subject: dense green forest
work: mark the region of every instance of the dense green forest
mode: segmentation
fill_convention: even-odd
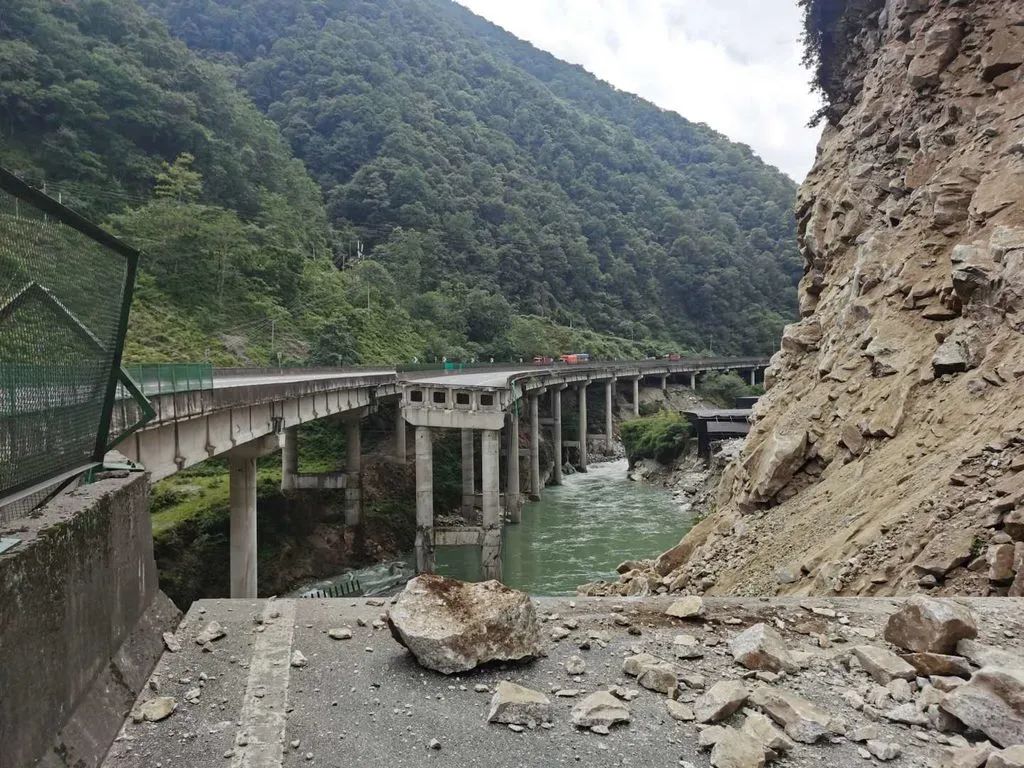
[[[791,213],[795,184],[738,144],[623,92],[524,43],[447,0],[146,0],[146,10],[134,0],[7,0],[0,12],[0,163],[103,222],[145,252],[127,353],[130,358],[327,364],[437,358],[514,357],[579,349],[604,357],[712,347],[721,352],[768,352],[793,311],[799,267]]]

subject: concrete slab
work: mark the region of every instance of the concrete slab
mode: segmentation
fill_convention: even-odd
[[[805,697],[842,720],[848,730],[874,723],[883,739],[901,744],[900,766],[924,766],[941,755],[940,733],[870,718],[843,701],[844,692],[872,683],[864,672],[840,664],[852,645],[881,641],[881,629],[898,601],[883,599],[706,600],[706,620],[693,623],[664,616],[669,599],[537,598],[540,614],[558,614],[544,623],[549,657],[524,665],[504,664],[449,678],[420,668],[378,621],[387,608],[382,601],[343,598],[266,601],[207,600],[195,603],[176,633],[182,651],[164,654],[149,684],[177,701],[177,710],[163,722],[134,724],[129,718],[103,765],[109,768],[151,768],[163,766],[357,766],[365,768],[590,766],[709,766],[709,754],[697,748],[698,725],[671,719],[663,695],[641,688],[622,672],[622,657],[641,650],[671,660],[673,638],[682,632],[697,636],[706,654],[703,659],[677,661],[679,670],[704,675],[708,686],[722,679],[751,676],[728,655],[728,638],[761,620],[779,627],[790,650],[810,653],[808,668],[777,684]],[[491,693],[474,691],[476,685],[494,686],[505,678],[546,693],[553,704],[552,726],[521,733],[485,722]],[[604,737],[574,729],[568,713],[579,698],[554,697],[554,689],[578,689],[589,693],[615,683],[640,691],[629,705],[633,721]],[[980,639],[1018,654],[1024,653],[1024,599],[965,599],[979,622]],[[833,744],[799,745],[781,765],[813,768],[863,765],[856,743],[838,737]],[[193,639],[212,619],[220,622],[227,634],[204,651]],[[551,630],[570,616],[580,625],[559,643],[551,639]],[[573,654],[586,659],[586,674],[570,678],[562,665]],[[595,632],[607,634],[607,643],[592,639],[590,650],[580,650],[577,642]],[[335,627],[350,627],[353,638],[334,641],[326,633]],[[304,667],[289,666],[287,660],[296,649],[309,661]],[[186,691],[201,690],[195,704],[185,701]],[[429,748],[432,738],[440,741],[440,749]],[[139,701],[158,695],[148,689]],[[684,702],[700,692],[683,693]]]

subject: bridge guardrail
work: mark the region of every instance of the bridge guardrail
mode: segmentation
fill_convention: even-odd
[[[160,363],[158,364],[140,364],[124,366],[124,370],[135,382],[146,396],[197,390],[213,389],[213,365],[206,363]],[[119,390],[119,396],[123,398],[129,395],[122,386]]]

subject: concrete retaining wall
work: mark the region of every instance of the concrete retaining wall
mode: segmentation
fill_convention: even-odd
[[[18,528],[4,532],[23,541],[0,559],[0,768],[18,768],[38,764],[48,766],[96,766],[104,756],[123,718],[162,652],[161,633],[175,626],[181,615],[159,590],[149,513],[149,483],[142,474],[104,480],[73,490],[43,508],[38,516],[20,521]]]

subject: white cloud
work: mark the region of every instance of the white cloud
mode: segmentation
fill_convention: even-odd
[[[734,140],[750,145],[761,157],[799,181],[811,167],[819,130],[805,127],[820,102],[809,90],[810,75],[801,65],[801,16],[795,0],[456,0],[467,8],[561,59],[578,64],[606,82],[679,113],[693,121],[705,123]]]

